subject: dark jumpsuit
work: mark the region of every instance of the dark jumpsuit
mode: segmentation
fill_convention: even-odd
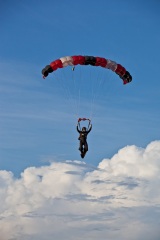
[[[90,131],[91,131],[92,127],[92,126],[91,124],[89,130],[85,131],[82,131],[78,129],[78,124],[77,126],[77,130],[80,134],[78,140],[80,140],[79,150],[82,152],[84,151],[85,152],[89,151],[88,150],[87,136]],[[83,147],[84,145],[84,149]]]

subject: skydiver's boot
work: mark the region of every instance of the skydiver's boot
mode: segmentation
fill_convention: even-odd
[[[85,156],[87,151],[84,150],[83,153],[83,159]]]
[[[81,158],[84,158],[84,152],[81,152]]]
[[[87,152],[84,148],[82,152],[81,150],[81,157],[84,158]]]
[[[81,153],[81,158],[84,158],[84,148],[82,146]]]

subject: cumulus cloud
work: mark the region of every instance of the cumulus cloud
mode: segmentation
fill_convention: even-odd
[[[160,224],[160,193],[159,189],[160,181],[160,141],[153,141],[145,148],[141,148],[134,146],[127,146],[120,150],[110,159],[103,159],[97,167],[92,166],[80,161],[53,162],[48,166],[26,168],[18,179],[10,172],[4,171],[0,171],[0,225],[1,240],[11,240],[46,239],[75,240],[85,239],[89,240],[104,239],[108,239],[112,240],[123,239],[138,240],[149,239],[159,240],[160,234],[159,226]]]

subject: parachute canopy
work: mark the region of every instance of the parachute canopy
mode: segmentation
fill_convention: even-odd
[[[87,121],[91,122],[92,121],[88,118],[80,118],[79,117],[78,122],[84,121],[88,120]]]
[[[100,57],[86,56],[77,55],[79,56],[69,56],[63,57],[59,59],[55,60],[45,67],[42,71],[43,76],[44,78],[48,76],[49,73],[51,73],[59,68],[62,68],[68,66],[74,66],[79,64],[81,65],[85,65],[100,66],[104,68],[109,69],[116,73],[123,81],[123,84],[126,84],[132,81],[132,77],[128,71],[121,65],[111,60],[104,58]]]

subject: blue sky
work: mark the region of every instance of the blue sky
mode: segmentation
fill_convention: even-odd
[[[160,39],[160,5],[159,1],[154,0],[120,1],[96,0],[80,1],[19,1],[0,1],[0,27],[1,31],[0,44],[0,158],[0,169],[7,172],[11,171],[15,177],[19,178],[24,170],[30,167],[43,168],[53,162],[61,164],[67,160],[72,161],[81,161],[78,149],[78,135],[76,131],[77,117],[90,117],[93,97],[92,90],[96,93],[92,122],[94,128],[88,137],[89,151],[84,159],[88,167],[86,171],[91,171],[90,167],[96,168],[104,159],[111,159],[119,150],[134,144],[138,148],[147,148],[147,145],[155,141],[159,141],[160,117],[160,88],[159,73],[160,63],[159,59],[160,53],[159,43]],[[89,67],[84,69],[77,66],[74,72],[70,69],[64,69],[63,73],[59,70],[43,80],[41,73],[42,68],[54,60],[64,56],[71,56],[73,55],[87,55],[105,57],[123,65],[131,74],[133,78],[132,83],[124,86],[118,76],[105,69]],[[79,91],[81,96],[79,101]]]
[[[36,1],[26,3],[25,1],[17,1],[13,3],[1,2],[1,42],[0,46],[1,58],[1,143],[1,168],[11,170],[18,174],[25,166],[33,165],[40,165],[43,158],[53,156],[57,159],[79,159],[77,136],[75,131],[76,117],[70,112],[75,112],[71,103],[65,104],[68,99],[60,88],[60,84],[55,86],[55,79],[51,77],[45,81],[41,78],[41,69],[52,61],[63,56],[80,54],[106,57],[119,63],[129,70],[133,77],[133,82],[129,85],[123,86],[117,77],[113,77],[115,88],[111,86],[112,91],[107,94],[108,99],[103,101],[103,105],[99,102],[101,109],[94,113],[98,119],[93,119],[93,130],[88,139],[91,150],[86,157],[86,161],[96,165],[103,157],[110,156],[121,147],[130,144],[135,144],[139,146],[144,146],[152,140],[159,140],[159,102],[160,104],[158,75],[159,69],[159,49],[158,45],[160,38],[158,9],[160,4],[156,1],[141,1],[121,1],[120,5],[117,1],[102,1],[98,5],[97,1],[67,2],[63,1],[59,3],[51,1],[37,3]],[[99,100],[104,100],[107,86],[99,91]],[[88,87],[86,82],[84,87]],[[79,85],[84,84],[80,81]]]

